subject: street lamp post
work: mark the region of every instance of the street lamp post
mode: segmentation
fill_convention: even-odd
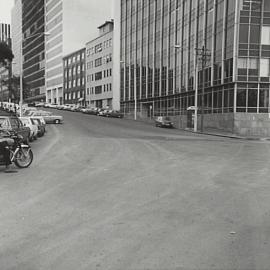
[[[20,110],[20,117],[22,117],[22,113],[23,97],[23,42],[24,42],[29,39],[35,37],[41,36],[42,35],[47,36],[51,34],[47,32],[41,32],[29,36],[21,40],[20,45],[20,100],[19,104]],[[46,68],[45,66],[45,70],[46,72]],[[46,55],[46,52],[45,53]]]

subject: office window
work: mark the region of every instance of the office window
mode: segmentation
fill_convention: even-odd
[[[262,26],[261,42],[262,45],[270,45],[270,26]]]
[[[269,69],[270,61],[269,63],[270,59],[266,58],[262,58],[261,60],[260,58],[260,77],[269,77],[270,75]]]

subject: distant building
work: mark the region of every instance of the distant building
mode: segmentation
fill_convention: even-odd
[[[64,79],[64,104],[70,104],[85,105],[85,92],[86,88],[85,79],[85,47],[68,55],[63,58],[64,74],[63,73]]]
[[[0,101],[7,101],[12,98],[11,95],[10,91],[9,93],[8,80],[10,75],[11,77],[12,68],[12,64],[8,62],[7,66],[1,66],[1,63],[0,66]],[[10,24],[8,24],[0,23],[0,42],[5,42],[11,49],[11,37]]]
[[[97,6],[94,1],[86,0],[74,1],[76,0],[45,0],[46,24],[45,31],[50,33],[50,35],[46,37],[46,101],[50,103],[55,103],[62,104],[64,100],[63,85],[63,66],[62,62],[64,56],[69,54],[79,48],[89,40],[89,33],[86,28],[96,22],[97,18],[102,15],[102,9],[104,14],[110,10],[111,5],[101,8]],[[100,3],[106,4],[108,0],[100,0]],[[97,13],[93,15],[94,12],[98,12]]]
[[[22,48],[23,54],[23,75],[24,79],[30,90],[29,96],[25,101],[29,102],[45,100],[45,34],[44,36],[45,25],[44,20],[45,22],[44,0],[22,0],[22,32],[23,44]],[[18,22],[17,27],[21,24]]]
[[[98,27],[99,31],[99,36],[95,39],[91,41],[86,44],[86,104],[91,107],[112,108],[113,102],[113,87],[112,89],[113,81],[113,61],[112,63],[113,55],[113,33],[114,25],[113,21],[106,21],[105,23]]]

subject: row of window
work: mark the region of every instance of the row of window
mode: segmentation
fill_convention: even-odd
[[[65,89],[67,89],[80,86],[84,86],[85,82],[85,80],[83,76],[82,78],[80,78],[74,79],[70,81],[66,81],[65,84]]]
[[[270,58],[263,58],[259,59],[255,58],[238,58],[238,69],[243,69],[256,70],[258,71],[259,69],[259,76],[262,77],[269,77],[270,75]],[[257,75],[258,77],[257,71],[256,74],[249,74],[252,75]],[[242,75],[244,74],[239,74]]]
[[[112,47],[112,38],[111,38],[107,40],[102,43],[100,43],[88,49],[87,49],[86,53],[88,58],[91,54],[92,55],[96,54],[110,47]]]
[[[69,93],[65,93],[65,100],[79,99],[80,98],[84,96],[83,93],[82,91],[82,93],[79,91],[75,92]]]
[[[79,54],[77,56],[69,57],[69,58],[64,60],[64,65],[65,67],[69,65],[73,64],[77,62],[83,61],[85,57],[85,54],[83,53]]]
[[[69,69],[66,69],[64,75],[65,75],[65,79],[67,79],[68,76],[70,78],[73,73],[73,76],[77,74],[79,74],[84,71],[84,64],[81,65],[78,65],[73,67]]]
[[[112,69],[109,69],[105,70],[102,72],[103,71],[97,72],[94,74],[87,75],[87,82],[96,81],[103,80],[101,79],[106,78],[112,76]]]
[[[104,84],[103,86],[101,85],[94,87],[87,88],[87,95],[92,94],[90,95],[97,94],[101,94],[102,92],[102,88],[104,93],[112,91],[112,84],[110,83],[108,84]]]
[[[111,62],[112,60],[112,53],[111,53],[109,54],[108,54],[103,57],[98,58],[93,61],[91,61],[87,62],[87,68],[88,70],[95,67],[101,66],[103,63],[104,65]]]

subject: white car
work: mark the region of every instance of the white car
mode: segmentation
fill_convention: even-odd
[[[36,140],[38,136],[38,127],[33,120],[29,117],[20,117],[20,119],[24,126],[29,127],[30,129],[30,141]]]

